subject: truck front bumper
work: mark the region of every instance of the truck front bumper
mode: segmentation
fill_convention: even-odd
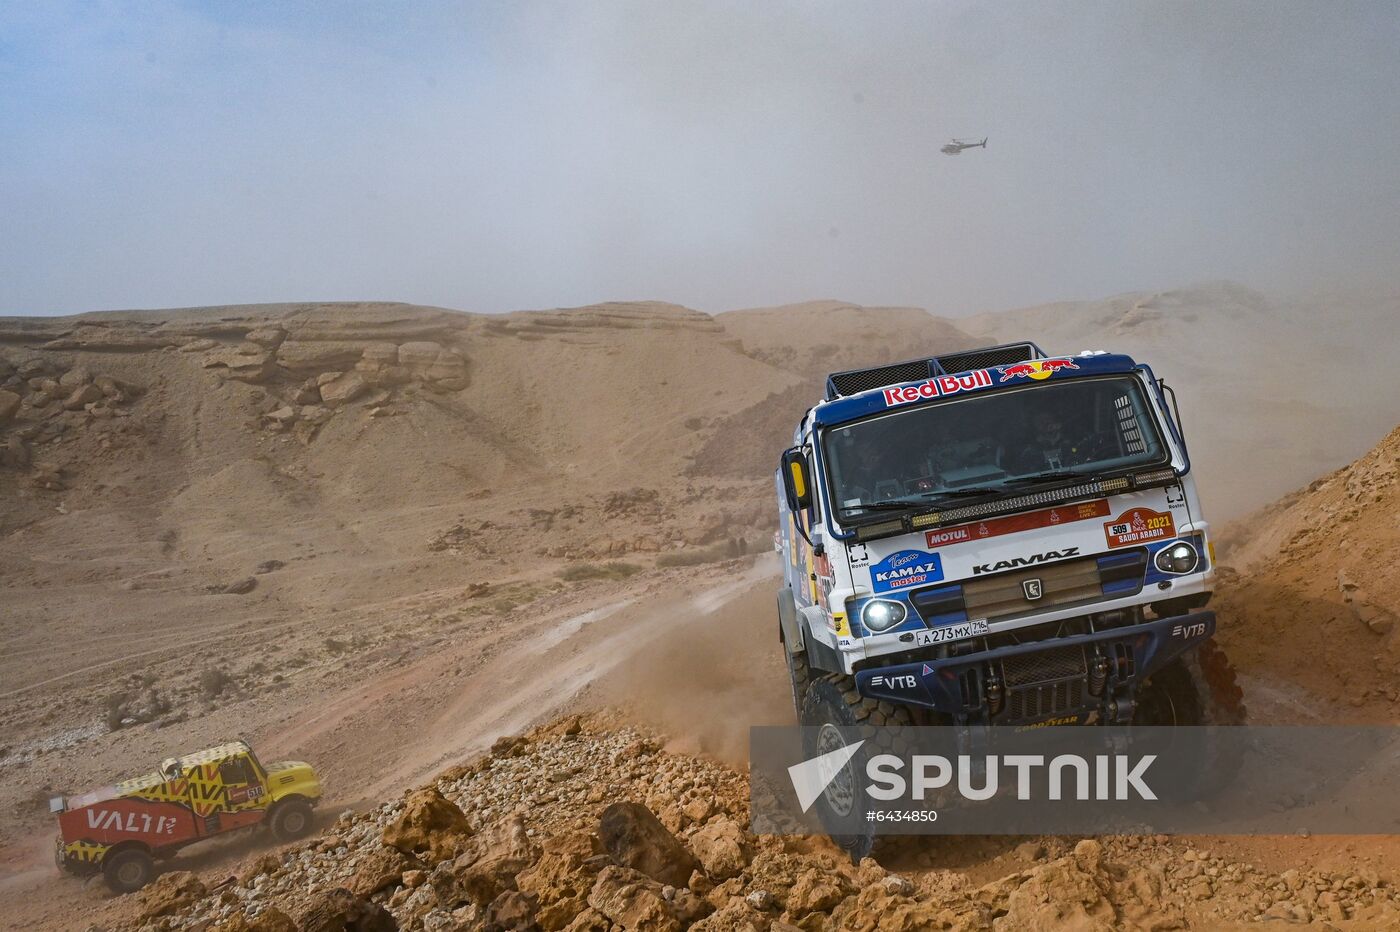
[[[1101,720],[1112,722],[1131,721],[1137,686],[1178,656],[1214,636],[1216,624],[1214,611],[1201,611],[1098,632],[1042,640],[957,656],[861,670],[855,674],[858,691],[868,698],[930,709],[952,718],[957,723],[1023,724],[1061,719],[1080,720],[1097,711]]]

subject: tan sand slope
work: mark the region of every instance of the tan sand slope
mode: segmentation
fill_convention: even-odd
[[[1229,581],[1228,596],[1220,606],[1225,642],[1233,657],[1283,692],[1293,684],[1314,695],[1347,705],[1349,716],[1393,722],[1400,707],[1400,571],[1394,558],[1400,539],[1400,427],[1358,461],[1323,477],[1276,503],[1229,525],[1219,544],[1221,559],[1239,573]]]

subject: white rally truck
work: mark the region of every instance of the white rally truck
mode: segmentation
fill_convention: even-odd
[[[1170,389],[1145,365],[1127,356],[1099,352],[1051,358],[1034,344],[1021,342],[829,375],[825,399],[805,413],[776,475],[784,578],[778,597],[779,625],[800,725],[821,726],[908,724],[1024,727],[1077,724],[1240,724],[1245,713],[1233,669],[1214,641],[1216,615],[1207,609],[1215,569],[1212,548]],[[846,840],[868,851],[869,840]]]

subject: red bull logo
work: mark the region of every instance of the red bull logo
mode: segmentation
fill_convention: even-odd
[[[1039,360],[999,367],[1000,376],[999,383],[1004,383],[1014,378],[1025,377],[1037,380],[1043,380],[1048,378],[1060,369],[1079,369],[1078,365],[1068,358],[1052,358],[1054,359]]]
[[[883,389],[883,396],[887,406],[894,406],[991,386],[993,382],[990,372],[984,369],[957,375],[941,375],[917,384]]]

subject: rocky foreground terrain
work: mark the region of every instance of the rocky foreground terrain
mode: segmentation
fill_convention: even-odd
[[[1313,308],[1281,307],[1238,286],[1210,285],[961,320],[833,302],[711,315],[657,302],[487,316],[397,304],[283,305],[0,319],[0,925],[30,928],[203,925],[335,928],[333,916],[412,927],[561,927],[573,921],[631,927],[773,928],[1074,927],[1214,928],[1263,918],[1365,929],[1390,925],[1397,845],[1388,838],[963,839],[892,845],[875,865],[849,866],[821,840],[753,838],[744,831],[747,725],[790,722],[783,662],[772,636],[771,467],[829,370],[1031,336],[1056,352],[1103,347],[1139,352],[1176,386],[1205,502],[1222,533],[1221,634],[1258,723],[1397,720],[1397,436],[1347,466],[1395,425],[1400,372],[1386,362],[1393,303],[1365,307],[1319,336]],[[192,847],[148,895],[123,899],[54,872],[47,799],[148,770],[164,756],[244,737],[267,759],[311,760],[329,787],[322,835],[302,845],[274,849],[264,837]],[[447,820],[440,844],[394,826],[408,811]],[[629,840],[691,870],[656,876]],[[633,807],[605,819],[609,804],[646,805],[675,843]],[[615,715],[584,718],[574,736],[568,715],[602,707]],[[433,785],[459,812],[410,792]]]
[[[986,883],[963,870],[932,868],[967,839],[907,839],[855,866],[822,840],[751,835],[747,830],[747,788],[744,776],[710,761],[665,751],[662,740],[601,718],[573,716],[496,743],[488,754],[367,813],[343,815],[320,836],[280,853],[251,859],[236,877],[200,879],[187,872],[169,873],[137,896],[136,914],[121,929],[337,932],[341,930],[524,930],[610,932],[849,930],[1216,929],[1267,921],[1335,928],[1380,929],[1400,925],[1400,891],[1373,868],[1341,873],[1299,866],[1275,872],[1221,853],[1155,836],[1088,839],[1009,839],[988,867],[996,877]]]

